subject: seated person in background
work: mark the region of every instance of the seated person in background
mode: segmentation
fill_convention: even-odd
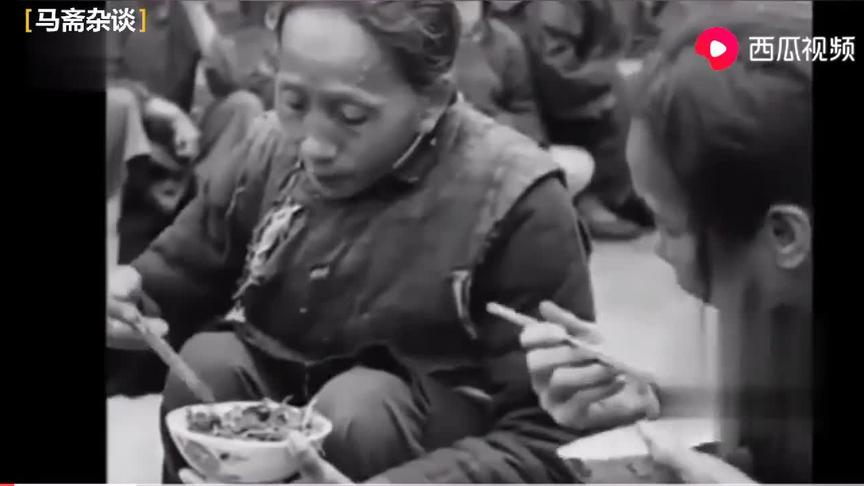
[[[616,66],[623,47],[622,33],[617,23],[610,0],[565,1],[561,0],[526,1],[497,0],[488,4],[491,15],[510,26],[521,37],[528,52],[540,111],[551,144],[584,147],[594,159],[594,170],[590,184],[577,199],[577,207],[594,237],[632,239],[643,233],[646,227],[651,226],[650,215],[633,191],[624,153],[628,118],[623,82]]]
[[[217,99],[222,99],[239,90],[246,90],[258,95],[266,111],[273,108],[274,87],[273,82],[277,60],[278,41],[274,29],[282,3],[265,1],[238,1],[212,0],[206,5],[209,18],[198,14],[202,11],[193,4],[187,5],[193,27],[207,35],[206,27],[202,30],[196,26],[211,22],[216,23],[216,31],[209,42],[213,44],[209,50],[204,51],[203,68],[211,94]]]
[[[202,135],[201,145],[203,154],[198,166],[198,175],[206,176],[214,160],[224,159],[245,137],[254,118],[265,110],[273,109],[273,78],[275,73],[277,41],[272,25],[268,28],[268,19],[277,14],[280,2],[256,1],[219,0],[208,2],[181,2],[188,16],[202,55],[201,62],[208,88],[214,99],[206,108],[201,119]]]
[[[158,172],[167,170],[170,175],[165,177],[183,179],[184,186],[175,188],[172,193],[185,195],[193,185],[191,170],[194,165],[218,153],[226,153],[245,138],[251,121],[264,111],[264,101],[247,89],[264,94],[270,91],[265,78],[269,75],[272,88],[272,69],[259,73],[242,62],[216,61],[212,59],[252,59],[245,50],[241,57],[235,52],[237,43],[225,39],[212,29],[208,32],[201,19],[208,18],[202,2],[172,2],[164,0],[109,1],[108,8],[122,8],[142,6],[148,8],[148,31],[144,34],[137,32],[111,32],[107,39],[107,70],[110,86],[127,89],[135,93],[145,129],[152,146],[156,145],[161,152],[156,158],[171,159],[170,163],[161,163]],[[154,221],[133,225],[142,229],[123,238],[121,260],[128,261],[135,257],[164,227],[181,207],[182,197],[175,197],[173,204],[168,204],[155,215],[141,215],[140,219]],[[194,98],[196,71],[203,52],[212,78],[222,81],[213,83],[217,96],[198,124],[190,115]],[[259,7],[250,7],[247,13],[263,24],[263,15]],[[147,189],[161,181],[148,181],[135,185]],[[268,62],[254,62],[256,66],[272,65],[272,51]],[[259,49],[260,58],[267,59],[264,49]],[[266,2],[252,2],[264,6]],[[176,172],[186,173],[181,178]],[[256,23],[254,18],[246,23]]]
[[[169,225],[195,193],[194,165],[208,155],[240,143],[246,135],[250,121],[263,112],[262,101],[250,93],[241,91],[216,101],[200,127],[190,115],[195,87],[195,77],[201,50],[184,5],[195,2],[143,1],[109,2],[108,8],[148,8],[148,32],[108,32],[107,37],[108,112],[109,166],[117,168],[116,182],[123,190],[113,192],[113,205],[119,205],[118,226],[117,263],[127,263],[137,257],[158,234]],[[150,355],[136,357],[127,353],[115,353],[109,364],[109,395],[120,392],[134,394],[156,391],[161,385],[164,368]],[[179,345],[187,336],[171,335],[172,342]]]
[[[488,16],[488,2],[481,0],[465,0],[456,2],[463,25],[462,38],[454,66],[454,73],[457,87],[468,102],[483,113],[506,125],[513,127],[537,141],[541,146],[548,147],[548,142],[537,104],[527,54],[519,36],[504,24]],[[558,146],[550,147],[550,153],[566,172],[568,189],[574,197],[586,187],[593,173],[593,160],[587,152],[578,147]]]
[[[142,108],[134,91],[118,83],[109,83],[106,92],[106,195],[108,203],[109,235],[117,239],[110,248],[109,265],[117,265],[121,260],[129,262],[130,246],[127,240],[122,255],[119,250],[119,239],[121,208],[134,213],[150,211],[171,219],[188,187],[190,174],[169,155],[163,145],[149,139],[144,124],[153,125],[157,124],[170,125],[177,119],[178,145],[177,151],[194,151],[195,126],[182,126],[187,120],[173,109],[173,105],[154,97]],[[123,221],[127,230],[131,220],[128,215]],[[155,175],[161,167],[162,175]]]
[[[130,266],[118,268],[109,279],[108,345],[133,346],[137,336],[126,323],[141,316],[136,305],[144,294],[152,298],[171,327],[213,316],[213,324],[188,330],[195,333],[179,353],[213,389],[217,400],[291,397],[298,406],[316,397],[317,408],[335,424],[324,444],[325,459],[341,480],[402,483],[449,482],[574,482],[571,468],[556,457],[556,448],[576,436],[557,426],[539,406],[531,388],[516,327],[484,312],[484,304],[493,300],[530,313],[544,296],[551,296],[562,307],[585,319],[594,319],[590,279],[577,221],[558,166],[532,139],[500,125],[457,100],[450,73],[460,38],[459,14],[451,1],[359,0],[348,2],[287,2],[279,20],[280,47],[275,110],[261,118],[246,143],[220,165],[182,215]],[[163,391],[162,414],[197,401],[180,381],[170,375]],[[184,461],[163,427],[164,481],[176,482]]]
[[[738,422],[731,447],[743,446],[749,453],[729,456],[750,459],[739,465],[747,474],[714,456],[684,448],[648,426],[643,431],[655,461],[673,469],[685,483],[751,483],[754,479],[771,483],[812,483],[812,297],[814,216],[812,198],[812,65],[808,62],[752,63],[743,57],[723,72],[713,71],[702,57],[693,54],[693,43],[705,28],[721,24],[742,39],[757,35],[799,37],[812,36],[811,20],[795,5],[777,4],[760,10],[750,5],[739,5],[717,15],[689,20],[684,27],[662,36],[656,54],[649,58],[638,79],[638,101],[629,135],[627,151],[636,186],[656,215],[660,238],[657,254],[673,266],[680,287],[719,310],[721,342],[729,342],[724,333],[738,339],[722,349],[723,397],[735,406],[721,415]],[[584,352],[562,344],[567,332],[560,326],[543,323],[522,334],[534,385],[546,410],[561,424],[577,428],[601,408],[602,398],[616,395],[622,384],[615,379],[617,371],[588,360]],[[571,333],[584,334],[597,331],[547,304],[545,319],[567,326]],[[627,423],[642,417],[640,409],[622,410],[617,423]],[[661,394],[660,402],[674,407],[675,396]]]
[[[193,150],[198,131],[176,106],[157,97],[145,101],[132,89],[121,83],[109,83],[106,93],[106,181],[108,252],[107,268],[132,261],[162,229],[171,223],[177,213],[193,194],[193,177],[188,165],[181,164],[165,146],[172,143],[164,138],[154,140],[148,135],[145,125],[177,126],[178,150]],[[164,376],[164,367],[152,355],[110,350],[107,357],[108,384],[107,389],[109,396],[120,393],[134,395],[158,391]]]
[[[124,88],[108,86],[106,93],[106,188],[108,251],[107,268],[112,268],[118,264],[119,256],[119,243],[118,226],[125,183],[128,177],[129,166],[133,160],[147,157],[150,152],[150,144],[145,131],[138,101],[132,92]]]

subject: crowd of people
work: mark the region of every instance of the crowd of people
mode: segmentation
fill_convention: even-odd
[[[564,343],[568,335],[598,334],[588,263],[592,240],[637,238],[649,231],[659,232],[658,254],[672,265],[683,289],[719,309],[723,319],[748,330],[742,359],[765,373],[758,385],[808,390],[813,213],[810,189],[811,70],[807,63],[739,64],[716,73],[692,49],[708,18],[740,35],[808,35],[810,19],[800,11],[724,2],[557,0],[190,2],[138,1],[148,7],[148,31],[111,37],[108,52],[107,113],[107,196],[109,216],[108,394],[162,392],[162,416],[197,399],[146,352],[130,322],[152,322],[223,400],[291,397],[297,405],[310,401],[335,424],[324,445],[325,456],[307,450],[310,480],[320,482],[580,482],[580,471],[556,457],[556,448],[583,435],[639,420],[665,399],[661,382],[650,388]],[[807,481],[810,465],[807,411],[785,398],[765,427],[764,401],[744,407],[742,442],[754,452],[754,464],[731,466],[712,455],[680,448],[645,430],[656,459],[691,481]],[[165,483],[186,480],[190,472],[162,425]],[[495,301],[546,322],[523,331],[484,310]],[[779,325],[785,330],[784,349],[797,360],[778,364],[766,351]],[[624,78],[618,62],[634,55],[646,61],[635,78]],[[197,73],[203,73],[207,90],[200,93]]]

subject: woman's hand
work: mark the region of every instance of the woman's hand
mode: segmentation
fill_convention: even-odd
[[[596,360],[590,352],[574,347],[566,342],[568,335],[593,344],[600,343],[600,337],[595,325],[581,321],[573,315],[550,302],[543,302],[539,308],[543,318],[548,322],[527,327],[521,335],[521,343],[528,352],[527,361],[533,387],[539,398],[542,408],[548,412],[557,423],[580,431],[610,428],[629,423],[658,412],[657,400],[649,387],[621,374],[614,369]]]
[[[108,279],[108,287],[106,325],[106,342],[108,347],[120,349],[147,349],[146,343],[133,326],[138,322],[149,327],[156,335],[165,335],[169,329],[164,320],[143,317],[138,307],[143,298],[142,282],[141,275],[133,268],[129,266],[118,266],[110,271]]]
[[[691,449],[684,446],[648,422],[643,421],[637,423],[637,428],[647,445],[652,458],[657,463],[668,468],[679,477],[683,483],[722,483],[755,484],[754,480],[736,468],[714,456]]]
[[[184,113],[173,120],[172,126],[174,137],[174,148],[175,154],[179,157],[190,159],[194,159],[200,154],[200,142],[201,134],[198,128],[188,115]]]
[[[289,435],[289,445],[285,450],[286,460],[297,462],[298,466],[299,478],[291,482],[296,483],[319,484],[355,484],[352,480],[343,474],[331,464],[322,458],[316,449],[303,434],[294,432]],[[181,479],[185,484],[219,483],[223,481],[206,479],[190,469],[183,469],[178,473]]]

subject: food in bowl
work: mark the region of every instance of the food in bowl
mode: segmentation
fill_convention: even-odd
[[[296,475],[297,465],[291,454],[290,432],[297,431],[303,433],[314,447],[320,448],[332,428],[331,422],[315,410],[312,404],[300,408],[270,400],[189,405],[172,411],[165,418],[170,435],[187,463],[205,478],[223,483],[278,483]]]
[[[188,409],[186,415],[189,431],[225,438],[269,442],[287,441],[290,431],[296,431],[308,436],[314,435],[312,416],[313,410],[311,404],[300,408],[266,399],[259,403],[237,405],[222,413],[213,408],[205,409]]]

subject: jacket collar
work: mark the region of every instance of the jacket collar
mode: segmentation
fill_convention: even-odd
[[[448,130],[451,107],[458,102],[458,94],[454,93],[449,106],[431,131],[426,134],[418,135],[409,147],[393,165],[393,170],[387,178],[404,184],[415,185],[421,182],[425,176],[436,163],[438,151],[435,147],[448,144],[448,133],[452,130]]]

